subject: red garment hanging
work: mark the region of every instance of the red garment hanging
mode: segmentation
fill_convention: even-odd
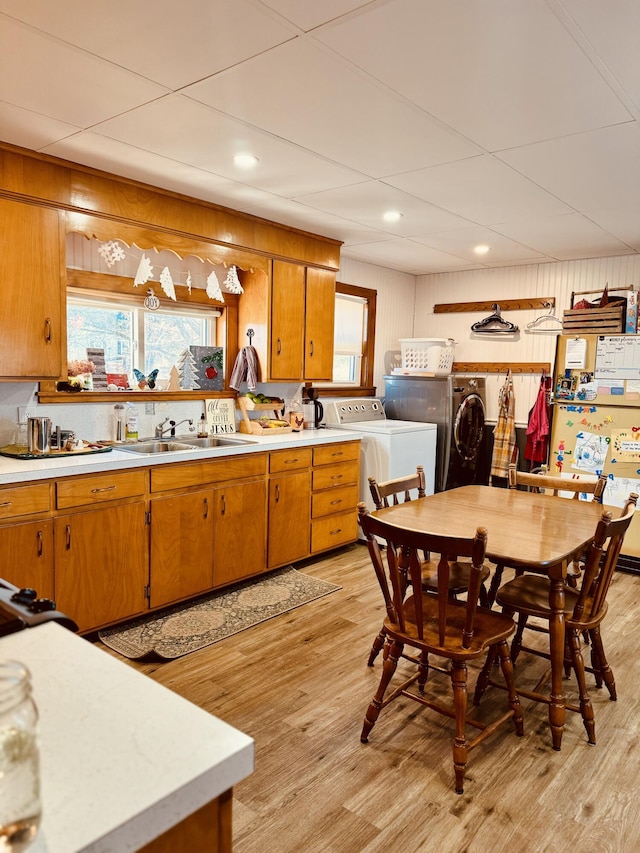
[[[551,389],[551,378],[543,373],[535,403],[530,412],[526,434],[525,459],[533,463],[546,463],[548,458],[550,435],[550,415],[549,393]]]

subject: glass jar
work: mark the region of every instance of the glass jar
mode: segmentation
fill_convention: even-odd
[[[0,851],[10,851],[16,853],[26,849],[35,836],[40,822],[41,814],[39,764],[39,754],[37,740],[37,710],[31,695],[31,674],[24,664],[10,660],[0,662]]]

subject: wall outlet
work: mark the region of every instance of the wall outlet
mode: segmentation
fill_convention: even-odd
[[[156,413],[156,404],[153,402],[146,402],[145,405],[145,414],[148,415],[155,415]]]
[[[34,414],[32,410],[30,410],[28,406],[17,406],[18,414],[18,423],[26,423],[29,417],[32,417]]]

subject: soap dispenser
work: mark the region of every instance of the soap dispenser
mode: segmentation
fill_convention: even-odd
[[[130,402],[127,407],[126,418],[125,437],[127,441],[138,441],[138,412],[137,407]]]
[[[197,437],[202,438],[207,437],[208,433],[208,429],[207,425],[206,414],[202,413],[198,424]]]

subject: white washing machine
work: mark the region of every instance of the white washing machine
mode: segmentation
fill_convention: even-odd
[[[387,419],[382,403],[378,398],[331,399],[324,402],[325,420],[327,428],[351,430],[362,434],[360,464],[360,500],[366,502],[370,509],[374,509],[367,477],[372,476],[380,482],[414,473],[418,464],[424,467],[426,483],[426,494],[434,494],[436,460],[437,424],[412,421],[393,420]]]

